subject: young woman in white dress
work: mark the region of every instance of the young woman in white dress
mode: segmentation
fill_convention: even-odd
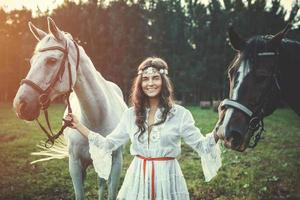
[[[190,111],[179,105],[176,105],[173,101],[173,91],[171,83],[168,77],[168,67],[165,61],[156,57],[150,57],[143,61],[138,68],[138,72],[132,87],[131,102],[133,106],[124,112],[120,122],[112,133],[105,137],[88,129],[78,121],[77,117],[70,113],[66,119],[72,121],[72,128],[76,128],[80,133],[88,138],[90,149],[89,149],[95,169],[99,176],[107,179],[109,175],[111,167],[111,155],[113,151],[130,140],[131,141],[130,152],[134,158],[127,171],[125,178],[118,195],[117,199],[122,200],[185,200],[189,199],[189,194],[187,188],[186,183],[176,157],[180,155],[181,149],[181,138],[198,153],[201,158],[202,166],[206,181],[211,180],[216,174],[221,165],[220,151],[218,142],[219,136],[215,129],[204,137],[195,125],[193,117]]]

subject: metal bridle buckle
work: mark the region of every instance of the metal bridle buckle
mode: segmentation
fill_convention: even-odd
[[[51,148],[54,144],[54,140],[51,138],[52,139],[48,138],[45,142],[44,146],[47,148]]]
[[[252,117],[254,118],[250,119],[249,124],[249,129],[253,131],[257,130],[260,126],[260,122],[261,120],[257,117]]]
[[[73,126],[72,125],[73,120],[67,120],[63,118],[62,121],[63,119],[64,125],[64,126],[69,127]]]
[[[41,94],[39,97],[39,101],[41,106],[41,110],[44,110],[48,108],[50,104],[50,100],[48,94],[44,93],[45,94]]]

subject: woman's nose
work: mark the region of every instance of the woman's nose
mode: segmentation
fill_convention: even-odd
[[[153,80],[151,78],[148,83],[149,85],[153,85]]]

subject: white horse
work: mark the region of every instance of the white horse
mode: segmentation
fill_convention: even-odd
[[[26,77],[27,83],[20,86],[14,100],[14,107],[19,118],[29,121],[38,118],[41,109],[40,100],[40,94],[39,89],[43,91],[47,90],[47,96],[50,101],[63,94],[68,93],[72,88],[74,92],[70,96],[70,104],[74,114],[76,114],[82,123],[90,129],[105,136],[115,128],[119,121],[123,112],[127,106],[123,100],[123,96],[119,87],[113,83],[105,80],[99,72],[95,68],[89,57],[86,54],[83,48],[79,46],[72,40],[72,36],[60,30],[51,18],[48,18],[48,24],[49,34],[37,28],[29,21],[29,28],[33,34],[39,41],[36,47],[35,52],[30,61],[31,67]],[[86,173],[86,169],[92,162],[89,151],[89,147],[88,140],[75,130],[68,128],[63,132],[68,141],[69,169],[75,191],[75,196],[77,200],[84,199],[84,193],[83,184]],[[118,148],[112,155],[113,160],[111,172],[108,182],[108,195],[109,199],[116,199],[122,165],[122,148]],[[106,181],[103,179],[99,179],[99,199],[104,199],[104,188]]]

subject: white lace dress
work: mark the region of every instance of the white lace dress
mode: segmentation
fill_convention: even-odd
[[[176,157],[180,155],[181,151],[181,138],[198,153],[201,158],[202,166],[206,181],[210,181],[216,174],[221,165],[221,160],[219,144],[216,144],[213,135],[209,134],[205,137],[201,134],[199,129],[194,125],[194,120],[190,111],[179,105],[174,105],[169,114],[165,123],[153,127],[150,136],[148,144],[148,132],[146,131],[140,141],[136,138],[138,134],[134,134],[138,130],[135,124],[135,116],[134,109],[130,108],[124,112],[120,122],[113,132],[106,137],[104,137],[97,133],[91,131],[88,137],[90,148],[90,153],[93,160],[94,167],[99,176],[103,178],[108,179],[111,167],[111,152],[126,143],[130,139],[131,143],[130,150],[131,155],[135,156],[127,171],[125,178],[118,195],[117,199],[122,200],[149,200],[155,198],[155,200],[189,200],[189,195],[185,181],[177,159],[162,161],[149,161],[145,162],[136,155],[155,158],[160,157]],[[155,115],[155,122],[160,121],[162,113],[159,108]],[[154,194],[151,193],[154,189]]]

